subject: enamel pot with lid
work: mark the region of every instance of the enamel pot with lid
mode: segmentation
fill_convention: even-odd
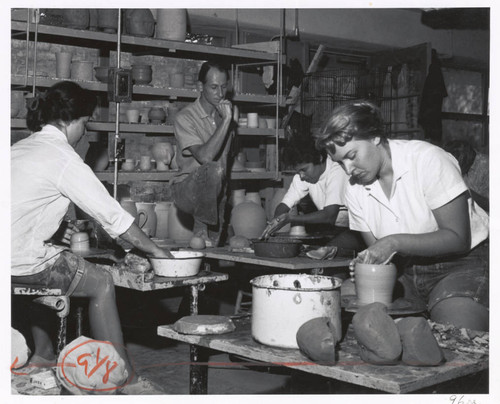
[[[298,349],[296,338],[297,330],[306,322],[317,317],[328,317],[336,330],[336,339],[340,340],[342,335],[341,322],[340,288],[341,280],[334,277],[303,274],[274,274],[256,277],[250,281],[252,288],[252,318],[251,323],[252,337],[259,342],[266,345],[287,348],[293,348]]]

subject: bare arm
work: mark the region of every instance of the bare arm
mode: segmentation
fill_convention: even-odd
[[[120,235],[121,238],[131,244],[135,247],[144,252],[155,257],[164,258],[174,258],[168,249],[162,249],[155,244],[135,223],[133,223],[126,232]]]
[[[223,100],[216,109],[222,118],[222,121],[211,138],[204,144],[196,145],[189,147],[189,149],[193,156],[200,164],[204,164],[216,160],[223,150],[221,157],[226,158],[229,148],[228,143],[228,138],[230,134],[229,130],[232,119],[232,110],[231,103],[227,100]]]
[[[369,247],[360,253],[355,260],[366,263],[382,263],[394,253],[398,253],[404,255],[431,257],[462,253],[469,251],[471,237],[467,198],[468,194],[464,193],[445,205],[433,211],[435,217],[438,225],[438,230],[429,233],[417,234],[396,234],[387,236],[378,240],[370,233],[363,233],[363,238]]]

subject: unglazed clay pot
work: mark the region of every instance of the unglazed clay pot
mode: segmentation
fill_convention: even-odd
[[[132,79],[134,83],[134,84],[141,85],[145,85],[149,84],[152,80],[152,67],[151,65],[143,64],[136,64],[132,65]]]
[[[249,201],[246,201],[239,204],[232,209],[231,216],[231,222],[235,235],[239,236],[243,236],[249,239],[257,238],[261,235],[265,228],[267,223],[265,210],[257,203]]]
[[[86,81],[92,81],[93,77],[93,62],[89,61],[73,61],[71,64],[71,79]]]
[[[118,9],[103,9],[97,8],[98,20],[98,28],[102,31],[108,33],[116,33],[118,26]]]
[[[388,305],[392,303],[393,295],[393,291],[395,286],[397,275],[397,269],[393,263],[384,265],[380,264],[370,264],[356,263],[354,268],[356,295],[357,293],[358,305],[364,305],[376,302],[379,302]]]
[[[87,29],[89,26],[89,21],[90,15],[88,9],[63,9],[64,25],[69,28],[78,29]]]
[[[168,219],[168,232],[169,238],[173,239],[176,242],[189,242],[189,241],[193,235],[194,220],[193,220],[192,216],[177,209],[176,205],[172,204],[169,210]]]
[[[157,217],[155,211],[155,203],[151,202],[136,202],[137,212],[139,220],[139,226],[143,231],[143,232],[149,236],[154,237],[156,233],[157,221]]]
[[[168,166],[172,160],[174,153],[173,145],[169,142],[156,142],[151,148],[151,153],[157,164],[160,162]]]
[[[166,118],[166,114],[163,108],[159,107],[152,107],[148,114],[149,121],[153,124],[160,124],[164,122]]]
[[[94,66],[95,76],[95,77],[98,81],[103,82],[108,82],[109,67],[105,66],[96,66],[95,68]]]
[[[154,33],[155,27],[155,20],[152,13],[149,9],[143,8],[145,9],[129,9],[125,10],[124,16],[125,28],[126,33],[135,36],[148,37],[152,37]]]
[[[186,37],[187,23],[187,9],[167,9],[157,9],[156,38],[179,41],[185,41]]]

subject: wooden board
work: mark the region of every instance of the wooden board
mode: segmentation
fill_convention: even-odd
[[[190,277],[169,277],[153,276],[149,273],[137,273],[129,271],[113,266],[98,265],[98,267],[107,270],[111,273],[115,285],[121,287],[142,291],[148,291],[195,285],[225,281],[230,277],[226,274],[208,271],[200,271],[198,275]]]
[[[407,393],[477,372],[488,368],[489,364],[488,356],[444,350],[446,361],[443,365],[435,367],[412,367],[404,365],[386,366],[378,366],[365,363],[359,358],[357,345],[351,326],[344,339],[340,344],[339,356],[336,363],[328,366],[313,363],[298,350],[294,349],[284,349],[263,345],[255,341],[251,335],[249,319],[234,320],[236,327],[236,331],[224,335],[210,336],[203,336],[183,335],[174,331],[171,325],[158,326],[158,335],[196,345],[205,347],[274,365],[284,366],[314,374],[391,393]]]
[[[206,249],[205,254],[206,258],[209,258],[256,265],[278,268],[293,270],[305,270],[325,268],[339,268],[348,267],[350,259],[342,258],[335,258],[331,260],[315,260],[307,257],[279,258],[270,258],[256,257],[253,253],[237,252],[228,251],[228,247],[219,247],[221,248]]]

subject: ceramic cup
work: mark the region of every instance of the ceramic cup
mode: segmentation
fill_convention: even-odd
[[[76,80],[89,81],[93,81],[93,62],[89,61],[75,61],[71,63],[71,78]]]
[[[140,118],[140,111],[137,109],[130,109],[126,111],[127,118],[129,123],[138,123]]]
[[[247,116],[247,122],[248,128],[258,128],[259,126],[259,122],[258,113],[248,113]]]
[[[298,236],[302,236],[306,235],[306,233],[305,226],[301,225],[294,225],[296,226],[291,226],[290,233],[290,235]]]
[[[397,275],[397,270],[394,264],[380,265],[382,264],[368,264],[356,263],[354,269],[356,294],[358,301],[358,305],[364,305],[376,302],[380,302],[387,305],[392,304],[393,291],[395,286]]]
[[[59,78],[66,78],[64,79],[70,78],[71,72],[71,68],[72,52],[64,52],[56,52],[56,77]]]
[[[141,171],[147,171],[151,170],[152,166],[151,157],[148,155],[142,155],[140,159],[140,167]]]
[[[124,159],[126,160],[122,163],[121,168],[124,171],[133,171],[135,167],[135,160],[130,158],[128,159]]]
[[[268,118],[266,119],[267,125],[267,127],[271,129],[275,129],[276,127],[276,118]]]

